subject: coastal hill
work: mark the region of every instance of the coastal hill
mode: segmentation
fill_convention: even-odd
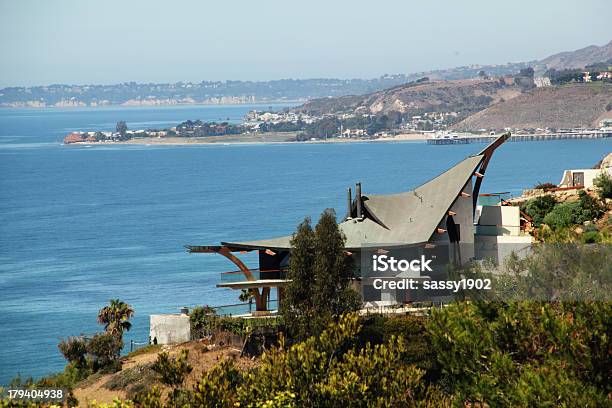
[[[347,96],[335,98],[323,98],[310,101],[290,111],[315,115],[344,113],[361,114],[372,114],[376,115],[394,112],[417,115],[424,112],[441,111],[459,111],[469,113],[478,111],[502,100],[508,100],[520,95],[522,91],[521,87],[514,84],[508,85],[497,79],[477,79],[446,81],[429,81],[425,79],[361,96]]]
[[[513,74],[531,66],[539,76],[550,69],[562,70],[568,68],[581,68],[590,64],[612,60],[612,42],[602,46],[592,45],[578,50],[558,53],[538,61],[514,62],[504,64],[474,65],[404,74],[386,74],[377,78],[363,79],[356,78],[350,79],[317,78],[309,79],[285,79],[266,81],[240,81],[236,80],[164,83],[143,83],[129,82],[106,85],[82,84],[57,84],[42,86],[20,87],[7,87],[0,90],[0,107],[27,107],[34,108],[57,107],[110,106],[114,105],[131,106],[143,106],[205,104],[238,104],[306,101],[314,98],[341,97],[348,95],[366,95],[388,88],[400,86],[424,77],[437,81],[452,81],[479,78],[479,73],[484,72],[489,77],[502,77]]]
[[[562,52],[550,56],[539,61],[534,65],[536,72],[543,73],[550,69],[560,70],[567,69],[582,68],[588,65],[611,60],[612,58],[612,40],[603,46],[592,45],[573,51]]]
[[[514,98],[495,104],[484,110],[470,116],[452,127],[457,130],[500,129],[507,128],[547,128],[596,127],[604,117],[612,117],[612,84],[601,83],[575,83],[558,86],[546,87],[533,89]]]

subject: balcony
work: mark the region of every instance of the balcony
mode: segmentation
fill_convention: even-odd
[[[266,270],[262,271],[259,269],[251,269],[250,271],[253,276],[256,280],[267,280],[276,279],[274,280],[282,279],[282,280],[286,279],[286,271],[280,270]],[[240,271],[234,271],[221,273],[221,283],[232,283],[248,281],[249,279],[245,276],[244,272],[239,270]]]

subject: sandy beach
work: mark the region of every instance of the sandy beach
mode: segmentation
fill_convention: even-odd
[[[86,142],[73,143],[76,144],[127,144],[150,145],[186,145],[209,144],[261,144],[272,143],[276,144],[283,143],[352,143],[375,142],[405,142],[425,141],[428,136],[421,134],[402,134],[393,136],[370,139],[342,138],[332,138],[299,142],[295,141],[296,132],[285,132],[271,133],[247,134],[214,136],[195,138],[172,137],[156,138],[136,138],[120,142],[100,142],[98,143]]]

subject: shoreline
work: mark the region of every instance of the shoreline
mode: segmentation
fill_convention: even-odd
[[[251,135],[240,135],[214,136],[198,138],[169,137],[165,138],[137,138],[124,141],[98,142],[76,142],[63,145],[65,146],[76,145],[80,146],[87,145],[91,146],[106,145],[120,145],[175,146],[210,145],[253,145],[276,144],[310,144],[333,143],[354,143],[377,142],[425,142],[429,135],[417,134],[402,134],[394,136],[371,139],[341,138],[334,138],[302,141],[288,140],[295,137],[296,132],[288,132],[286,133],[271,133]]]
[[[135,108],[153,108],[176,107],[207,107],[234,106],[257,105],[286,105],[295,106],[300,105],[308,101],[307,99],[299,99],[297,100],[281,100],[259,101],[237,102],[233,103],[229,102],[217,103],[210,102],[180,103],[161,103],[157,104],[151,103],[141,103],[127,104],[123,103],[117,104],[85,105],[72,104],[60,105],[46,105],[42,106],[28,105],[0,105],[0,110],[4,109],[9,110],[13,109],[36,110],[55,109],[59,110],[66,109],[112,109]]]

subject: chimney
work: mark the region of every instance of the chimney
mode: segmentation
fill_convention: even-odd
[[[357,218],[360,219],[362,218],[362,202],[361,197],[362,199],[361,192],[361,183],[359,182],[360,183],[356,183],[356,194],[357,214]]]
[[[352,192],[350,186],[347,191],[347,204],[348,214],[347,218],[352,218]]]

